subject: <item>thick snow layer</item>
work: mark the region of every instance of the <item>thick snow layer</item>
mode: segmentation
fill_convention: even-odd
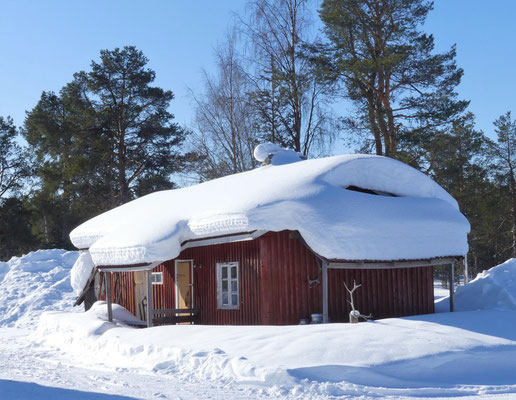
[[[73,266],[70,277],[70,282],[72,287],[75,291],[78,296],[82,291],[88,281],[95,266],[91,257],[90,253],[87,251],[82,251]]]
[[[470,225],[459,211],[456,201],[436,183],[420,172],[398,161],[383,157],[363,155],[349,155],[302,161],[285,165],[271,165],[181,189],[157,192],[133,201],[91,219],[72,231],[69,237],[77,248],[89,248],[95,265],[118,265],[162,261],[175,258],[181,252],[181,242],[191,239],[256,230],[276,231],[297,230],[314,251],[329,259],[362,260],[388,260],[417,259],[466,254],[468,246],[466,238]],[[378,196],[345,189],[350,185],[381,192],[391,193],[399,197]]]
[[[507,310],[516,311],[516,259],[512,258],[504,263],[478,274],[476,278],[466,285],[457,287],[454,298],[454,304],[455,310],[462,311],[484,310],[488,309],[495,310]],[[436,303],[436,311],[441,312],[449,311],[449,298],[447,297]]]
[[[29,326],[33,325],[41,313],[47,310],[70,310],[75,299],[75,295],[70,285],[70,271],[79,253],[55,249],[53,250],[39,250],[20,257],[14,257],[7,262],[0,262],[0,326]]]
[[[93,317],[90,313],[71,315],[63,313],[44,313],[32,338],[38,342],[113,368],[139,368],[161,374],[171,374],[225,382],[236,382],[262,386],[288,397],[310,398],[326,396],[362,396],[366,398],[394,395],[430,397],[503,392],[516,393],[516,312],[489,311],[431,315],[383,320],[355,325],[346,324],[284,326],[208,326],[182,325],[140,329],[125,328],[106,323],[105,318]]]

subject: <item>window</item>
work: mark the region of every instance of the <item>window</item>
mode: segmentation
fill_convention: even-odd
[[[358,192],[375,195],[381,196],[396,197],[398,197],[396,195],[389,193],[381,191],[368,189],[363,188],[351,185],[352,186],[349,186],[345,187],[345,189]]]
[[[239,309],[239,285],[238,266],[238,262],[232,262],[230,263],[217,263],[217,287],[218,309]]]
[[[159,285],[163,284],[163,272],[152,272],[151,275],[151,281],[153,285]]]

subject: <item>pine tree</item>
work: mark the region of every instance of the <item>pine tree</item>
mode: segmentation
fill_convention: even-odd
[[[516,257],[516,121],[512,120],[510,111],[499,117],[494,123],[497,136],[497,141],[491,143],[491,150],[493,159],[500,182],[507,188],[505,196],[510,206],[511,238],[512,257]]]
[[[37,173],[41,181],[41,187],[34,199],[40,209],[38,234],[49,243],[59,243],[67,237],[69,230],[82,221],[110,208],[152,191],[174,187],[170,176],[181,167],[186,158],[180,152],[180,146],[185,137],[185,132],[172,122],[173,116],[168,110],[173,93],[154,86],[155,72],[146,67],[148,60],[142,52],[133,47],[100,51],[100,62],[92,61],[90,71],[76,73],[73,80],[58,93],[43,92],[39,102],[28,114],[25,123],[23,134],[36,155]],[[54,211],[59,209],[62,216],[58,217]]]
[[[11,118],[4,118],[0,116],[0,205],[1,199],[15,192],[22,187],[24,178],[28,176],[29,172],[29,167],[24,154],[21,148],[16,142],[17,130]]]
[[[327,41],[326,45],[321,44],[315,48],[314,62],[318,65],[319,74],[330,85],[337,85],[340,94],[355,104],[356,114],[346,119],[348,128],[356,132],[368,132],[376,154],[400,158],[411,158],[397,153],[402,149],[410,153],[417,149],[420,143],[429,140],[432,134],[446,126],[456,116],[466,108],[467,102],[457,100],[456,87],[460,82],[463,72],[455,63],[456,52],[455,47],[444,53],[434,53],[434,36],[423,33],[419,30],[432,6],[432,2],[421,0],[324,0],[319,11]]]

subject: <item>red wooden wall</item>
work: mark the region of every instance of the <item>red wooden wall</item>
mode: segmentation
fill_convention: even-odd
[[[311,313],[322,313],[322,290],[319,261],[297,237],[293,232],[270,232],[254,240],[185,249],[179,256],[179,260],[194,260],[194,307],[200,309],[200,320],[202,324],[233,324],[237,325],[268,324],[297,324],[301,318],[309,318]],[[354,294],[356,308],[364,314],[372,314],[374,318],[380,318],[421,314],[434,312],[432,267],[373,270],[328,270],[328,277],[330,322],[347,321],[350,308],[347,302],[348,297],[343,282],[352,288],[353,280],[362,285]],[[217,310],[216,263],[239,261],[240,310]],[[153,305],[155,309],[175,308],[174,260],[169,260],[153,270],[163,272],[164,285],[153,285]],[[121,292],[120,304],[136,315],[134,293],[134,273],[121,271],[117,283],[114,273],[111,281],[114,300]]]
[[[319,269],[320,264],[314,255],[290,231],[270,232],[258,238],[262,268],[263,324],[297,324],[301,318],[309,318],[311,313],[322,313],[322,292],[320,283],[309,284],[308,280],[321,280]]]
[[[362,286],[353,293],[355,308],[365,315],[372,314],[374,319],[422,314],[434,313],[433,274],[432,267],[425,267],[385,269],[366,269],[340,270],[332,269],[328,270],[329,315],[331,322],[345,322],[349,320],[348,315],[352,308],[347,301],[349,296],[344,286],[344,281],[351,290],[354,281]]]

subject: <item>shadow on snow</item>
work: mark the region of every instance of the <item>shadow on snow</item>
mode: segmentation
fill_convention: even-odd
[[[45,386],[30,382],[25,382],[0,379],[0,398],[5,399],[16,400],[35,399],[72,400],[127,400],[135,398],[124,396],[107,394],[103,393],[87,392],[71,389],[67,389]]]

